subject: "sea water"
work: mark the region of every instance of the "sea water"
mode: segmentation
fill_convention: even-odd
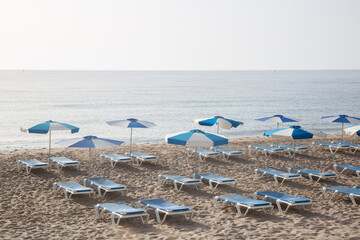
[[[344,70],[340,71],[0,71],[0,114],[1,118],[0,141],[0,149],[5,150],[31,148],[43,148],[48,146],[48,135],[22,133],[19,127],[29,127],[48,120],[63,122],[80,127],[79,133],[59,132],[52,132],[53,147],[57,147],[56,142],[62,139],[94,135],[99,137],[129,141],[130,129],[107,125],[106,121],[134,118],[153,122],[158,126],[150,129],[133,129],[133,143],[163,142],[166,134],[196,129],[200,129],[211,132],[216,132],[216,127],[202,127],[194,124],[193,119],[211,117],[218,115],[245,122],[243,126],[230,130],[220,129],[220,133],[230,138],[253,136],[262,136],[265,131],[276,128],[275,124],[260,122],[253,119],[279,114],[301,120],[297,125],[330,133],[340,132],[341,124],[332,123],[321,120],[321,116],[344,114],[351,116],[360,117],[360,70]]]

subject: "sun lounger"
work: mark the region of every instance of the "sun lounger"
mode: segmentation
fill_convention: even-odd
[[[268,175],[273,176],[274,179],[277,185],[279,183],[278,178],[282,178],[283,179],[281,183],[279,184],[284,184],[282,183],[286,180],[300,179],[301,181],[301,175],[296,173],[288,173],[281,171],[269,168],[270,169],[255,169],[255,172],[256,178],[263,177],[264,175]],[[262,175],[260,177],[258,173],[262,173]]]
[[[143,204],[146,208],[150,208],[154,210],[155,210],[156,218],[159,224],[163,224],[165,220],[168,215],[184,215],[186,219],[187,220],[191,220],[192,216],[193,216],[193,212],[189,207],[185,206],[180,206],[166,201],[162,199],[151,199],[149,200],[142,200],[137,202],[138,207],[140,207],[140,204]],[[160,216],[160,212],[165,214],[162,220],[161,220]]]
[[[315,181],[314,177],[316,177],[318,178],[316,182],[315,183],[319,182],[321,179],[332,178],[336,178],[337,176],[337,174],[335,173],[327,172],[323,172],[315,170],[304,168],[299,167],[297,168],[289,168],[288,170],[290,174],[291,171],[295,171],[297,173],[308,176],[309,177],[311,181]]]
[[[305,146],[298,146],[283,144],[280,144],[276,145],[272,145],[272,147],[283,148],[287,150],[289,155],[291,156],[295,154],[296,152],[309,150],[309,147]]]
[[[69,159],[65,157],[51,157],[48,159],[49,167],[51,164],[51,162],[55,163],[57,167],[58,171],[59,171],[65,166],[76,166],[79,171],[80,167],[80,166],[78,161],[76,161]]]
[[[326,191],[332,191],[334,192],[330,198],[329,200],[331,200],[337,193],[341,193],[349,196],[350,200],[352,201],[353,205],[357,205],[356,200],[355,202],[355,197],[360,197],[360,189],[351,188],[343,186],[335,186],[333,187],[324,187],[322,188],[323,194],[325,199],[329,199],[328,198]]]
[[[157,156],[149,155],[144,153],[138,152],[132,152],[130,153],[126,153],[126,155],[130,156],[135,159],[136,163],[140,166],[143,162],[152,161],[154,161],[156,164],[158,160]]]
[[[280,214],[284,213],[285,214],[291,206],[302,206],[306,210],[305,206],[309,204],[311,208],[312,202],[310,199],[306,198],[295,197],[274,191],[265,191],[263,192],[255,192],[254,194],[254,198],[257,199],[257,196],[261,196],[265,198],[266,199],[272,200],[276,202]],[[283,213],[283,211],[281,207],[281,203],[287,204],[287,207]]]
[[[21,164],[25,165],[26,169],[26,173],[29,174],[31,170],[31,169],[40,168],[46,168],[47,171],[49,171],[48,164],[40,161],[36,159],[28,159],[24,160],[18,160],[17,165],[18,169],[20,169],[20,164]]]
[[[250,209],[263,209],[266,214],[266,208],[270,208],[271,211],[273,208],[272,204],[270,202],[259,200],[249,198],[236,194],[228,194],[226,195],[218,196],[214,197],[214,200],[216,208],[219,209],[218,199],[223,201],[222,207],[221,208],[228,203],[234,204],[236,208],[239,215],[241,216],[242,214],[240,207],[243,207],[247,209],[243,215],[245,217]]]
[[[104,197],[107,192],[113,192],[120,191],[124,196],[124,192],[128,190],[127,189],[125,185],[115,183],[103,177],[97,177],[93,178],[90,178],[84,179],[84,186],[87,186],[87,184],[94,187],[98,190],[98,195]],[[105,191],[104,192],[104,194],[102,196],[101,190]]]
[[[53,185],[53,190],[55,193],[60,189],[62,189],[64,192],[66,200],[70,200],[72,195],[79,194],[89,194],[90,197],[92,193],[94,193],[93,189],[83,186],[76,182],[70,181],[68,182],[55,182]]]
[[[340,144],[349,145],[351,149],[352,148],[355,150],[351,152],[354,153],[358,150],[360,150],[360,144],[351,143],[342,141],[334,141],[331,143]]]
[[[116,163],[123,163],[132,162],[132,161],[131,157],[124,156],[116,153],[110,153],[106,154],[101,154],[100,157],[100,162],[102,163],[104,159],[105,159],[109,160],[112,168],[114,168],[116,165]]]
[[[337,173],[338,173],[338,169],[336,168],[340,168],[343,169],[340,173],[340,174],[344,172],[346,170],[352,171],[356,173],[356,174],[360,179],[360,166],[358,166],[347,164],[338,164],[340,165],[334,164],[334,166],[333,167],[336,172]]]
[[[195,176],[196,177],[200,178],[201,180],[205,180],[209,182],[209,185],[212,190],[213,188],[212,193],[218,186],[219,185],[229,185],[230,187],[233,186],[235,187],[236,185],[236,180],[232,178],[227,178],[217,175],[210,173],[196,173]],[[213,185],[214,184],[216,185]]]
[[[201,148],[195,148],[197,149],[192,148],[188,148],[190,149],[187,149],[188,156],[192,156],[193,154],[197,154],[199,157],[200,161],[202,161],[209,157],[215,157],[220,156],[219,152],[216,152],[209,150]]]
[[[114,228],[119,224],[121,219],[126,218],[140,217],[142,221],[143,224],[147,222],[149,218],[149,214],[144,209],[140,209],[134,208],[120,202],[117,202],[113,203],[102,203],[95,205],[95,209],[96,219],[99,219],[103,212],[107,212],[110,214],[113,228]],[[115,217],[118,217],[118,221],[115,221]],[[144,217],[146,217],[145,219],[144,221]]]
[[[249,153],[251,156],[252,149],[259,150],[264,152],[265,156],[270,157],[272,153],[278,152],[282,152],[286,149],[279,147],[274,147],[262,145],[249,145],[248,148]]]
[[[242,153],[242,151],[231,150],[231,149],[224,147],[213,147],[212,150],[214,150],[218,152],[222,155],[223,158],[227,160],[228,159],[232,156],[240,156]]]
[[[196,189],[198,189],[197,186],[197,185],[202,184],[201,180],[199,179],[189,178],[178,175],[170,174],[162,174],[158,175],[158,183],[161,184],[168,180],[172,182],[173,182],[176,192],[181,190],[183,186],[188,185],[195,185]],[[178,188],[178,183],[180,186],[180,188]]]
[[[350,149],[350,145],[346,144],[329,143],[327,142],[314,142],[312,143],[314,148],[319,147],[324,147],[329,149],[332,154],[335,154],[338,150],[343,149]]]

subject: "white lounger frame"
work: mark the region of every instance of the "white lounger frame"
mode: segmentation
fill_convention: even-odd
[[[163,176],[159,175],[158,176],[158,184],[160,185],[164,185],[166,180],[168,180],[172,182],[173,182],[174,187],[177,192],[178,192],[179,190],[180,192],[183,187],[183,186],[188,185],[195,185],[196,189],[198,189],[198,185],[203,184],[201,181],[197,182],[181,182],[176,180],[174,181],[168,179],[167,177],[164,178]],[[180,187],[178,188],[177,184],[180,184]]]
[[[280,153],[285,152],[286,149],[277,151],[270,150],[266,149],[256,148],[252,148],[250,144],[248,147],[248,152],[251,157],[251,153],[254,151],[263,151],[266,157],[269,158],[270,158],[270,156],[274,153]]]
[[[321,175],[317,175],[312,173],[306,174],[299,172],[301,171],[296,171],[297,174],[303,174],[309,177],[309,178],[312,182],[316,181],[314,182],[317,183],[322,179],[332,178],[336,178],[337,176],[337,174],[331,176]],[[291,168],[288,168],[288,172],[291,173]],[[314,177],[315,177],[319,178],[315,181],[316,180],[312,178]]]
[[[56,184],[55,182],[53,185],[53,189],[54,193],[56,193],[60,190],[59,189],[63,190],[64,194],[65,194],[65,198],[66,200],[70,200],[72,195],[87,194],[91,197],[91,194],[96,193],[93,190],[84,192],[82,191],[75,191],[68,189],[64,189]]]
[[[251,204],[247,205],[239,203],[233,204],[234,203],[230,203],[226,200],[222,200],[223,202],[219,208],[219,206],[218,202],[219,196],[215,196],[214,198],[214,202],[217,209],[224,208],[226,205],[231,204],[235,205],[237,212],[240,216],[245,217],[250,209],[263,209],[263,210],[266,215],[266,208],[271,208],[269,211],[270,214],[272,212],[274,207],[273,206],[272,204],[267,205],[257,206]],[[243,215],[240,208],[241,207],[245,207],[246,209],[245,213]]]
[[[99,158],[100,159],[100,163],[103,163],[105,159],[109,160],[112,168],[114,168],[115,167],[117,163],[124,163],[133,162],[133,161],[131,157],[130,158],[129,160],[120,160],[109,157],[108,158],[105,154],[101,154]]]
[[[241,151],[237,151],[241,153],[234,153],[224,152],[219,150],[218,151],[216,147],[212,147],[211,150],[213,150],[219,152],[222,157],[224,160],[228,160],[231,156],[235,156],[233,157],[237,156],[242,157],[240,156],[244,153]]]
[[[143,224],[147,223],[149,219],[149,214],[145,211],[144,213],[134,214],[123,214],[115,212],[107,212],[110,214],[112,224],[113,228],[117,228],[115,227],[120,224],[121,219],[129,218],[140,217]],[[103,213],[108,211],[105,210],[105,209],[99,207],[100,204],[96,204],[94,208],[95,208],[96,219],[98,219],[104,215]],[[115,217],[118,217],[118,219],[116,222]],[[144,221],[144,217],[146,217],[145,219]],[[99,211],[100,210],[102,211]]]
[[[197,154],[198,155],[201,162],[203,162],[206,158],[213,157],[215,158],[220,157],[221,159],[221,155],[219,152],[215,152],[219,154],[214,155],[209,155],[194,151],[190,150],[190,148],[188,148],[187,150],[186,148],[186,153],[188,158],[194,155],[195,154]]]
[[[348,170],[348,168],[346,167],[341,170],[343,171],[338,172],[337,168],[337,164],[334,164],[333,167],[336,173],[340,173],[341,174],[346,170]],[[359,179],[360,177],[360,171],[355,171],[356,174]],[[355,172],[351,170],[350,170],[348,171]]]
[[[186,220],[191,220],[193,216],[193,210],[190,209],[185,211],[171,211],[163,210],[158,208],[154,210],[156,211],[155,212],[157,221],[159,224],[163,224],[165,221],[167,216],[170,215],[184,215]],[[137,207],[140,208],[141,206],[141,201],[138,201],[137,203]],[[159,213],[163,213],[165,214],[162,220]],[[145,207],[145,209],[152,209],[154,208],[150,208],[148,205],[144,205]]]
[[[351,147],[349,147],[351,146],[347,147],[337,146],[339,147],[332,146],[328,146],[316,144],[315,143],[314,141],[312,144],[313,146],[314,151],[315,149],[319,149],[321,147],[328,148],[330,150],[331,154],[335,154],[338,150],[343,149],[349,149],[350,153],[351,151]],[[333,150],[334,149],[336,150]]]
[[[62,167],[69,167],[76,166],[77,170],[80,170],[80,163],[77,161],[79,163],[75,164],[76,163],[72,164],[67,164],[59,162],[55,162],[52,160],[50,159],[52,158],[48,158],[48,163],[50,168],[51,164],[52,161],[55,165],[56,163],[57,170],[60,171],[62,170]]]
[[[144,158],[140,156],[131,156],[130,155],[130,153],[127,153],[125,154],[131,157],[132,159],[133,157],[135,161],[138,166],[141,166],[143,162],[149,162],[154,161],[157,165],[158,161],[158,157],[156,155],[155,158],[151,158],[151,159]]]
[[[311,210],[312,205],[312,201],[310,199],[310,202],[306,202],[298,203],[290,201],[286,201],[279,199],[278,199],[275,201],[278,208],[280,214],[285,214],[291,206],[302,206],[304,210]],[[281,203],[283,203],[287,205],[287,206],[284,212],[281,206]],[[254,195],[254,199],[257,199],[258,196],[262,197],[263,196],[257,195],[257,192],[255,192]],[[270,200],[274,201],[273,200],[269,198],[268,199],[266,195],[264,198]],[[309,207],[308,209],[304,206],[309,205]]]
[[[123,187],[125,188],[119,189],[109,189],[101,186],[97,186],[91,184],[91,182],[89,187],[91,187],[96,188],[98,193],[99,197],[103,197],[105,196],[107,192],[116,192],[120,191],[123,197],[124,196],[125,196],[128,190],[126,186]],[[86,179],[84,179],[83,182],[84,186],[87,186],[88,181],[87,183]],[[102,195],[101,190],[105,191],[104,192]]]
[[[20,171],[21,167],[20,169],[20,163],[24,165],[25,165],[27,175],[28,174],[29,174],[34,167],[34,169],[39,168],[46,168],[46,171],[50,171],[49,168],[49,164],[46,166],[37,166],[29,164],[23,162],[19,162],[22,160],[18,160],[17,162],[17,166]]]
[[[236,185],[236,179],[234,179],[234,181],[229,182],[225,182],[209,179],[211,180],[208,180],[204,178],[201,175],[200,180],[202,181],[204,180],[209,181],[209,186],[211,190],[212,188],[212,193],[214,192],[216,188],[220,185],[226,185],[230,186],[230,188],[234,187],[235,189]],[[195,174],[194,177],[195,178],[196,178]],[[214,183],[215,185],[215,186],[213,185]]]
[[[327,190],[326,187],[323,187],[322,190],[325,200],[326,199],[331,200],[338,192],[338,190],[332,191],[333,193],[330,198],[330,199],[328,197],[326,191]],[[350,193],[349,195],[345,194],[342,195],[346,195],[349,196],[350,199],[353,205],[357,205],[357,204],[354,197],[359,197],[360,199],[360,195],[355,195],[357,194]]]
[[[258,180],[260,177],[264,177],[265,175],[269,175],[271,178],[271,175],[274,179],[277,185],[278,184],[279,184],[278,178],[282,178],[283,179],[280,184],[281,185],[283,184],[285,180],[301,179],[299,180],[302,181],[302,179],[301,175],[298,177],[292,177],[277,175],[276,174],[274,175],[266,174],[269,172],[265,172],[260,175],[262,176],[259,176],[258,171],[260,170],[256,169],[253,171],[255,171],[255,175]]]

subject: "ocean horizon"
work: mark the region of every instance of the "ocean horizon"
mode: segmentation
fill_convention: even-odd
[[[20,127],[29,127],[48,120],[52,120],[71,124],[80,128],[79,133],[73,134],[66,132],[52,132],[53,147],[59,147],[54,143],[62,139],[92,135],[129,142],[130,130],[107,125],[106,121],[134,118],[153,122],[158,126],[150,129],[133,129],[133,143],[163,142],[166,134],[194,129],[200,129],[210,132],[216,132],[216,127],[202,127],[193,123],[194,119],[219,115],[244,122],[243,126],[229,130],[220,129],[220,134],[230,138],[262,136],[265,131],[275,129],[277,125],[260,122],[253,119],[279,114],[301,120],[296,125],[329,133],[340,133],[341,125],[320,120],[321,116],[344,114],[351,116],[360,117],[359,109],[360,105],[360,70],[291,70],[207,71],[203,70],[195,71],[80,71],[1,70],[0,75],[1,113],[3,122],[0,137],[0,150],[46,148],[48,143],[48,135],[28,134],[20,131]]]

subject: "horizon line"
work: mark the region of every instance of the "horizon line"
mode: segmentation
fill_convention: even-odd
[[[128,71],[126,72],[133,71],[165,71],[275,71],[273,72],[280,71],[359,71],[360,69],[360,68],[356,69],[350,68],[340,68],[338,69],[210,69],[166,69],[168,70],[162,69],[110,69],[0,69],[0,71],[125,71],[123,72]]]

